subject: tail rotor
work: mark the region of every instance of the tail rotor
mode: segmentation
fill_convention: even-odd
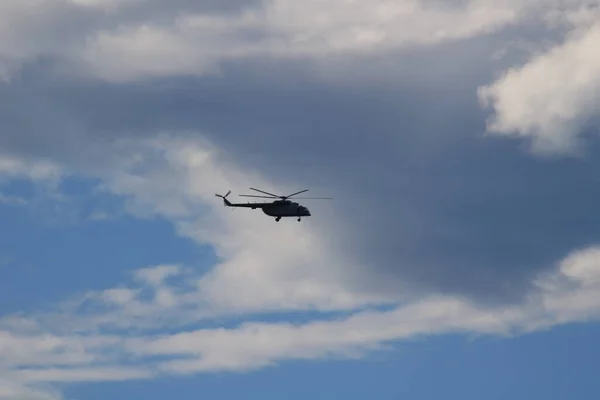
[[[219,197],[223,199],[224,204],[222,205],[227,206],[231,203],[226,199],[231,192],[231,190],[229,190],[225,195],[215,194],[216,197]]]

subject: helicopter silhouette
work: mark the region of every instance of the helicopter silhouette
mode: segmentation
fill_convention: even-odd
[[[255,209],[259,208],[267,215],[275,218],[275,221],[279,221],[283,217],[297,217],[297,219],[300,223],[302,217],[309,217],[311,214],[308,208],[296,202],[288,200],[290,198],[304,192],[308,191],[310,189],[306,189],[286,196],[280,196],[262,190],[251,188],[249,189],[266,195],[238,195],[242,197],[247,197],[277,199],[279,199],[269,203],[231,203],[226,197],[231,193],[231,189],[225,195],[215,194],[215,196],[222,198],[225,206],[232,207],[239,207]],[[300,199],[332,199],[327,197],[308,197],[306,198],[297,198]]]

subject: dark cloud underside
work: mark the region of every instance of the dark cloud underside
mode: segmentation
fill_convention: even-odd
[[[2,94],[21,101],[19,111],[42,100],[54,105],[53,121],[41,114],[29,120],[10,107],[0,108],[0,119],[13,121],[16,128],[2,138],[4,147],[39,152],[64,152],[64,139],[53,146],[50,138],[60,138],[68,129],[101,138],[148,134],[163,130],[194,130],[206,132],[240,163],[255,167],[281,181],[291,180],[331,189],[327,195],[335,195],[336,215],[323,218],[341,228],[338,244],[360,262],[361,285],[379,291],[405,291],[399,282],[406,281],[413,290],[463,294],[484,301],[514,301],[524,294],[535,274],[555,267],[554,262],[573,249],[596,242],[600,237],[600,223],[596,207],[600,199],[596,162],[538,160],[523,152],[517,142],[483,137],[486,116],[478,106],[475,93],[477,86],[490,80],[488,55],[484,40],[454,45],[439,53],[401,54],[378,62],[382,71],[392,72],[394,64],[403,72],[380,85],[375,78],[368,85],[342,80],[330,85],[311,77],[309,64],[262,62],[226,66],[221,77],[155,81],[141,85],[122,86],[36,82],[34,68],[27,83],[17,82]],[[465,57],[470,57],[469,67],[460,67]],[[378,69],[371,63],[363,68]],[[31,133],[22,137],[20,129]]]

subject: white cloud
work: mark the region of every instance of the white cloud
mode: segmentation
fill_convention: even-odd
[[[117,81],[134,80],[140,77],[191,74],[217,73],[219,62],[257,56],[322,58],[337,54],[370,53],[416,45],[427,45],[465,38],[494,31],[517,20],[523,8],[516,1],[505,4],[495,1],[475,0],[456,6],[427,5],[417,0],[378,0],[374,2],[347,0],[308,1],[272,0],[266,2],[264,9],[252,9],[240,15],[211,16],[191,14],[183,16],[167,26],[154,24],[133,25],[121,30],[100,31],[94,35],[82,53],[83,68],[104,79]]]
[[[6,365],[24,367],[32,365],[43,366],[63,366],[80,365],[105,360],[106,356],[97,351],[111,343],[112,339],[99,337],[88,337],[72,335],[57,335],[47,332],[40,333],[38,325],[34,333],[12,332],[10,324],[5,331],[0,330],[0,368]]]
[[[577,154],[582,150],[581,132],[593,118],[598,115],[598,106],[600,102],[600,54],[597,50],[597,46],[600,41],[600,26],[589,18],[583,18],[590,13],[585,13],[571,19],[578,24],[565,42],[540,55],[534,57],[521,67],[508,70],[495,83],[480,88],[478,94],[483,105],[492,107],[495,113],[488,123],[488,131],[493,134],[529,138],[532,142],[532,151],[543,154]]]
[[[596,246],[569,254],[552,273],[539,278],[535,285],[540,289],[522,304],[489,309],[455,297],[432,297],[400,306],[390,311],[365,311],[356,313],[351,316],[332,320],[315,320],[302,324],[276,323],[246,323],[231,329],[204,329],[154,337],[150,336],[125,341],[125,348],[138,356],[167,356],[176,358],[159,364],[162,370],[175,374],[220,370],[240,371],[263,367],[287,359],[317,359],[331,357],[354,357],[384,346],[387,342],[421,336],[448,333],[466,333],[508,335],[534,331],[563,323],[582,321],[600,318],[600,298],[598,294],[600,270],[600,250]]]
[[[369,2],[353,0],[268,0],[261,6],[242,8],[236,13],[208,13],[174,4],[174,11],[166,18],[159,2],[148,0],[6,0],[0,7],[0,68],[7,76],[23,63],[45,56],[57,57],[71,74],[73,66],[81,74],[119,82],[149,77],[218,73],[220,62],[255,57],[304,57],[322,61],[339,54],[360,54],[364,55],[473,37],[517,24],[535,21],[571,30],[565,42],[544,53],[536,55],[523,66],[510,69],[497,81],[479,89],[479,97],[483,105],[493,107],[494,114],[487,127],[492,134],[530,138],[535,151],[543,153],[577,152],[581,146],[580,132],[597,113],[600,59],[595,48],[600,36],[598,0],[504,0],[473,0],[457,2],[431,2],[415,0],[380,0]],[[52,174],[50,165],[36,165],[35,174]],[[139,184],[133,176],[122,176],[123,184]],[[11,167],[11,160],[0,159],[0,171]],[[179,204],[171,204],[182,211],[184,207]]]
[[[124,305],[133,302],[139,290],[135,290],[124,288],[115,288],[109,289],[103,291],[99,297],[106,301],[107,303],[112,304]]]
[[[364,50],[369,51],[383,47],[391,48],[405,45],[438,43],[447,40],[469,37],[476,34],[487,33],[514,21],[518,16],[520,7],[515,4],[482,0],[462,2],[458,4],[427,3],[416,0],[406,0],[402,1],[380,0],[368,3],[355,0],[331,0],[327,1],[311,0],[300,3],[288,0],[277,0],[269,3],[267,7],[267,24],[275,29],[288,35],[290,44],[297,48],[320,53],[341,50]]]
[[[21,197],[3,194],[4,193],[0,193],[0,204],[18,206],[23,206],[28,204],[27,200]]]
[[[180,266],[176,265],[163,265],[155,267],[142,269],[136,271],[135,276],[137,280],[147,283],[153,286],[158,286],[162,284],[164,280],[171,276],[175,276],[180,274],[181,272]]]
[[[132,213],[141,208],[146,215],[157,215],[171,220],[182,234],[215,248],[219,261],[207,274],[175,264],[159,265],[141,269],[131,276],[131,282],[73,298],[60,305],[54,312],[14,316],[0,320],[0,376],[13,378],[16,386],[4,390],[32,390],[37,383],[141,379],[160,374],[183,374],[207,371],[240,371],[268,366],[288,359],[319,359],[331,357],[359,357],[392,341],[427,335],[455,332],[505,335],[542,329],[553,325],[600,317],[600,249],[592,248],[570,254],[561,262],[557,271],[538,279],[537,289],[523,304],[488,309],[456,297],[401,298],[385,299],[363,291],[353,275],[348,260],[331,246],[329,240],[335,225],[327,214],[312,206],[315,216],[302,223],[287,219],[278,223],[258,211],[239,210],[235,213],[224,207],[214,193],[251,185],[287,194],[301,188],[275,184],[245,166],[233,164],[225,152],[194,136],[163,135],[154,139],[114,143],[116,153],[128,151],[131,156],[121,163],[109,163],[88,173],[104,182],[104,190],[127,197]],[[313,315],[307,323],[260,322],[260,314],[276,313],[283,322],[289,310],[313,310]],[[243,316],[245,323],[231,328],[197,328],[206,323],[233,315]],[[385,301],[397,304],[395,309],[384,311],[362,308]],[[333,310],[351,312],[351,316],[332,317],[320,313]]]
[[[44,180],[50,182],[54,182],[63,176],[63,170],[54,162],[42,160],[29,160],[14,156],[0,153],[0,178],[8,178],[12,179],[17,178],[21,178],[32,179],[38,181]]]
[[[254,186],[285,193],[291,193],[303,188],[276,185],[248,169],[235,166],[227,159],[227,155],[204,140],[166,135],[160,138],[149,140],[134,150],[140,157],[140,164],[146,167],[132,166],[130,170],[109,172],[104,178],[106,191],[130,197],[132,210],[143,209],[145,213],[160,215],[173,221],[181,233],[201,243],[212,245],[221,261],[209,274],[197,279],[196,284],[201,296],[187,301],[200,301],[209,304],[214,309],[227,309],[234,312],[271,309],[338,308],[351,308],[382,299],[348,290],[346,285],[352,283],[351,265],[341,252],[337,252],[328,247],[333,221],[321,214],[297,224],[286,220],[276,223],[259,210],[238,210],[234,212],[222,206],[221,200],[215,197],[215,192],[225,192],[230,189]],[[154,271],[156,283],[162,276],[163,272]],[[161,295],[167,302],[170,295],[164,291]],[[168,267],[170,272],[177,272],[175,267]]]
[[[0,378],[0,400],[59,400],[63,398],[58,392],[50,388],[45,388],[31,387],[17,381],[13,378],[5,379]],[[0,375],[3,373],[0,369]]]
[[[36,333],[29,333],[26,339],[17,337],[5,329],[13,324],[2,321],[4,349],[19,348],[19,352],[3,352],[0,374],[10,378],[10,385],[0,383],[0,389],[7,393],[30,390],[37,384],[51,382],[73,382],[145,379],[162,375],[174,375],[221,371],[244,371],[261,368],[287,360],[312,360],[332,358],[363,357],[374,351],[381,351],[394,341],[450,333],[472,333],[480,335],[511,335],[545,329],[554,325],[600,318],[600,247],[592,247],[568,254],[553,272],[539,278],[536,283],[538,290],[521,304],[489,308],[454,297],[431,297],[407,303],[388,311],[359,311],[349,316],[325,319],[316,313],[308,322],[295,324],[280,322],[246,322],[232,328],[206,328],[187,331],[165,324],[164,328],[175,333],[157,335],[145,330],[112,336],[103,336],[92,323],[80,337],[70,334],[67,326],[62,334],[48,334],[37,316],[23,317],[38,327]],[[148,314],[144,317],[151,320],[156,315]],[[28,355],[24,362],[23,357],[25,350]],[[28,368],[16,370],[24,364]],[[70,312],[65,318],[74,318]]]
[[[111,381],[124,381],[142,379],[146,379],[153,376],[153,372],[140,368],[112,367],[107,368],[65,368],[59,369],[55,368],[33,369],[21,369],[14,376],[16,379],[25,383],[30,382],[36,383],[57,382],[89,382],[98,381],[102,382]]]
[[[600,250],[593,248],[570,254],[553,273],[537,280],[538,291],[520,305],[489,309],[455,297],[409,298],[384,298],[363,288],[350,258],[330,244],[338,228],[325,205],[310,205],[314,217],[297,224],[294,220],[277,223],[259,211],[242,210],[232,213],[213,194],[253,186],[284,193],[302,189],[297,182],[278,183],[230,160],[225,152],[196,137],[166,135],[148,140],[118,141],[89,152],[104,160],[79,171],[76,166],[4,155],[0,156],[0,176],[57,181],[63,173],[78,172],[103,181],[103,190],[127,198],[127,211],[142,216],[159,216],[172,221],[179,233],[214,248],[219,260],[207,274],[177,265],[161,265],[138,270],[131,282],[70,299],[51,313],[11,316],[0,320],[0,399],[56,399],[60,396],[39,383],[143,379],[159,374],[179,374],[218,370],[237,371],[258,368],[285,360],[361,356],[392,341],[424,335],[458,332],[485,334],[508,334],[545,328],[556,324],[598,318],[600,311]],[[45,54],[59,55],[101,78],[116,80],[136,79],[140,77],[215,71],[220,60],[257,55],[322,57],[334,52],[376,51],[417,44],[429,44],[490,32],[517,20],[540,3],[470,1],[443,11],[441,6],[412,1],[351,2],[339,0],[298,2],[274,0],[265,9],[224,16],[188,14],[169,22],[142,23],[127,19],[123,28],[114,28],[122,9],[144,2],[39,0],[35,3],[8,1],[0,7],[0,55],[10,65]],[[505,76],[482,93],[496,106],[497,118],[490,128],[535,136],[543,149],[565,147],[582,120],[591,115],[597,58],[583,50],[597,39],[598,31],[587,14],[558,14],[581,28],[563,45]],[[289,310],[314,310],[314,317],[304,324],[256,322],[262,313],[276,313],[281,321]],[[234,328],[200,328],[196,325],[233,315],[242,315],[246,322]],[[68,16],[77,14],[92,22],[63,32]],[[363,310],[368,305],[404,302],[391,311]],[[351,311],[353,316],[327,319],[323,311]],[[108,9],[114,18],[110,24],[102,19]],[[564,56],[579,57],[582,64],[563,60]],[[167,329],[175,334],[156,334]],[[41,12],[29,13],[34,5]]]
[[[148,329],[160,327],[167,323],[175,327],[202,318],[233,314],[280,312],[292,310],[350,310],[368,305],[396,300],[360,290],[360,276],[354,276],[357,269],[343,252],[330,245],[336,228],[326,204],[308,204],[315,216],[298,223],[293,219],[276,222],[258,210],[232,210],[224,207],[214,193],[252,186],[283,193],[290,193],[303,188],[288,182],[284,186],[270,182],[251,169],[233,164],[226,153],[196,135],[166,135],[146,140],[120,140],[107,147],[101,146],[110,162],[99,163],[95,168],[77,169],[77,165],[65,165],[62,171],[100,179],[104,182],[99,189],[126,198],[128,211],[137,215],[165,218],[173,222],[179,233],[214,249],[219,261],[206,275],[179,265],[162,265],[140,270],[133,276],[135,287],[120,286],[86,294],[63,303],[64,315],[50,314],[40,319],[54,330],[80,332],[91,325],[105,329]],[[125,154],[129,156],[118,160],[113,154]],[[14,158],[15,165],[25,165],[19,159]],[[69,314],[78,315],[73,318],[65,318]]]
[[[454,3],[413,0],[379,0],[367,2],[354,0],[268,0],[261,6],[243,8],[237,13],[202,13],[194,9],[181,9],[170,17],[163,16],[164,5],[148,0],[127,1],[105,0],[32,0],[28,1],[10,0],[4,3],[0,19],[0,59],[6,71],[12,71],[21,63],[34,60],[40,56],[50,55],[77,66],[80,72],[108,80],[125,81],[157,76],[216,73],[220,62],[249,57],[289,57],[304,56],[321,58],[336,54],[369,53],[418,45],[428,45],[467,38],[496,31],[552,6],[552,2],[535,0],[519,1],[472,0]]]

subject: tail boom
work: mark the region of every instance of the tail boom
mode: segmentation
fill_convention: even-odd
[[[227,196],[231,193],[230,189],[225,195],[215,194],[216,197],[218,197],[222,198],[225,206],[232,207],[240,207],[256,209],[257,208],[264,208],[266,204],[248,203],[231,203],[227,198]]]

